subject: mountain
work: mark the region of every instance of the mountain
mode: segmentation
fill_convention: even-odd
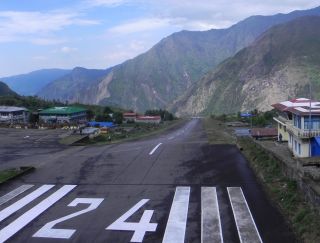
[[[260,36],[253,44],[237,53],[235,56],[225,61],[217,68],[206,75],[196,84],[188,90],[189,91],[170,108],[180,115],[207,114],[214,114],[231,113],[240,111],[249,111],[256,108],[263,111],[271,109],[271,104],[286,100],[291,97],[295,97],[304,96],[309,97],[309,83],[311,83],[312,89],[312,97],[320,99],[320,31],[319,33],[320,20],[320,16],[306,16],[294,20],[290,22],[273,27]]]
[[[7,84],[8,84],[10,88],[21,95],[34,95],[47,84],[65,75],[70,72],[70,70],[56,69],[41,69],[43,70],[39,70],[25,74],[1,78],[0,79],[1,80]]]
[[[87,88],[83,88],[83,90],[96,96],[87,95],[80,90],[66,87],[60,85],[61,79],[57,80],[45,88],[46,93],[39,92],[39,95],[52,99],[62,99],[69,97],[78,97],[80,102],[118,105],[119,106],[139,111],[143,111],[147,109],[161,108],[165,107],[186,91],[190,86],[196,82],[206,73],[216,67],[219,63],[227,58],[232,56],[241,49],[249,45],[261,34],[269,28],[277,24],[286,22],[301,16],[308,15],[320,15],[320,7],[309,10],[297,11],[287,14],[279,14],[272,16],[256,16],[250,17],[226,29],[203,31],[182,31],[171,35],[161,41],[145,53],[112,68],[104,78],[97,80],[91,79]],[[73,79],[73,82],[77,83],[78,79]]]
[[[99,97],[97,94],[98,93],[99,85],[103,78],[109,73],[110,69],[105,70],[91,69],[87,69],[80,67],[75,67],[72,71],[60,78],[48,84],[44,87],[38,92],[38,96],[44,98],[51,100],[56,99],[63,101],[76,102],[80,102],[85,104],[92,103],[96,104]]]
[[[17,96],[17,94],[8,87],[8,85],[1,81],[0,82],[0,96]]]

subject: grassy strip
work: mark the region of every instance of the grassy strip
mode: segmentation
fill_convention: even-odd
[[[98,136],[83,143],[79,143],[78,145],[97,145],[112,144],[121,142],[125,142],[134,140],[148,137],[156,135],[169,129],[183,122],[185,120],[173,120],[175,121],[166,122],[165,124],[161,124],[157,127],[154,127],[150,130],[145,130],[134,132],[135,133],[119,134],[120,135],[113,134],[110,142],[108,138],[110,134],[101,134]]]
[[[21,175],[25,173],[34,169],[34,167],[22,167],[18,168],[14,168],[5,170],[4,171],[0,171],[0,184],[2,184],[9,180]]]
[[[296,234],[305,242],[320,242],[320,217],[319,213],[308,205],[303,198],[297,186],[297,182],[284,176],[281,170],[279,161],[271,157],[262,149],[249,138],[242,138],[238,140],[238,144],[243,148],[243,153],[250,162],[251,165],[265,186],[269,195],[280,207],[282,211],[288,218]]]
[[[235,144],[235,139],[228,131],[227,133],[227,129],[224,123],[220,121],[210,118],[206,118],[203,120],[203,124],[206,131],[209,143],[210,144]]]

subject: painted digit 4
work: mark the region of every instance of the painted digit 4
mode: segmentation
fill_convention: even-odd
[[[68,239],[74,234],[76,230],[74,229],[54,229],[53,227],[57,224],[67,220],[88,212],[96,209],[101,203],[104,199],[102,198],[76,198],[67,206],[73,207],[77,206],[79,204],[89,204],[89,207],[85,209],[79,211],[63,217],[47,223],[32,236],[35,237],[56,238],[63,239]]]
[[[115,230],[130,231],[134,231],[134,233],[131,239],[131,242],[142,242],[145,234],[147,232],[155,232],[157,227],[157,223],[150,223],[154,210],[145,210],[140,220],[140,222],[124,222],[141,208],[141,207],[149,201],[149,199],[143,199],[140,201],[127,212],[124,214],[118,219],[116,221],[106,228],[106,230]]]

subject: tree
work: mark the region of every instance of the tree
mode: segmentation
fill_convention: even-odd
[[[120,112],[114,112],[113,115],[113,121],[117,124],[122,124],[123,120],[123,114]]]

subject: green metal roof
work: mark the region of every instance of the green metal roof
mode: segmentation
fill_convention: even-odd
[[[72,106],[68,107],[54,107],[43,110],[38,113],[41,114],[67,114],[67,115],[80,112],[86,112],[87,110],[83,108],[79,107]]]

